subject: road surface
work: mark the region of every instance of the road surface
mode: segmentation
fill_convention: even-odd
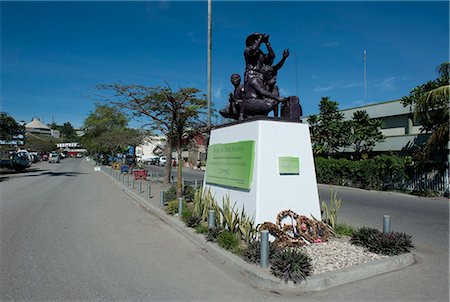
[[[441,199],[418,199],[407,196],[404,202],[402,195],[383,195],[384,193],[353,190],[341,190],[340,195],[344,200],[342,216],[345,221],[379,226],[382,214],[391,214],[394,229],[413,233],[417,247],[416,252],[419,257],[419,263],[399,271],[319,292],[298,294],[285,292],[278,293],[253,288],[222,264],[215,261],[199,247],[150,213],[141,208],[108,177],[101,173],[93,171],[92,166],[83,159],[65,159],[59,164],[38,163],[35,170],[24,173],[0,175],[1,208],[0,231],[1,247],[0,260],[0,300],[6,301],[239,301],[448,301],[448,248],[448,220],[444,224],[441,219],[448,214],[448,201]],[[439,233],[447,236],[439,241]],[[417,217],[424,218],[418,222],[414,222]],[[419,224],[415,230],[410,226]]]

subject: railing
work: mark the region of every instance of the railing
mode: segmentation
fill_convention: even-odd
[[[422,192],[433,191],[442,194],[449,192],[449,169],[448,166],[444,172],[437,170],[429,172],[421,173],[416,171],[411,179],[405,180],[392,184],[393,188],[405,190],[409,191]]]

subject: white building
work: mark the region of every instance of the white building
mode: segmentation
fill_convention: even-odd
[[[410,106],[404,107],[400,100],[379,103],[342,110],[339,111],[344,114],[344,118],[347,120],[351,120],[354,112],[363,110],[367,112],[372,119],[378,119],[382,121],[381,133],[386,137],[384,142],[377,143],[373,150],[376,152],[386,152],[407,153],[413,150],[415,146],[423,144],[427,141],[429,134],[420,132],[421,125],[413,120],[413,108]],[[306,123],[307,121],[307,117],[302,117],[301,120]]]
[[[31,122],[25,125],[25,128],[27,133],[43,135],[48,136],[50,136],[54,138],[60,138],[60,131],[51,129],[37,118],[33,118]]]
[[[148,160],[159,157],[163,152],[165,148],[166,141],[164,137],[160,136],[150,136],[144,139],[144,143],[138,146],[136,146],[136,157],[140,160],[144,160],[142,161]]]

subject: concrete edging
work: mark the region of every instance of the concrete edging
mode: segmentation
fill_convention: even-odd
[[[292,282],[285,283],[281,280],[270,274],[270,270],[262,268],[257,265],[248,263],[239,257],[223,249],[216,245],[206,241],[203,235],[195,233],[193,229],[186,227],[184,223],[178,219],[167,215],[165,211],[149,202],[135,192],[106,173],[103,173],[114,180],[122,189],[127,194],[142,206],[149,210],[155,215],[203,249],[210,255],[222,263],[230,266],[233,270],[246,278],[250,284],[258,288],[273,289],[286,289],[302,291],[318,291],[368,278],[401,269],[417,262],[413,253],[408,253],[345,268],[333,271],[310,276],[304,281],[299,284],[295,284]]]

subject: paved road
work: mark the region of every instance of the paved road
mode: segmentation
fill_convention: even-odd
[[[387,193],[341,189],[339,194],[344,200],[342,215],[344,220],[358,225],[363,224],[380,227],[380,218],[388,209],[393,219],[394,229],[412,233],[418,247],[419,263],[403,270],[320,292],[296,294],[285,292],[279,294],[251,288],[238,276],[229,271],[226,266],[216,262],[200,248],[160,220],[145,211],[115,185],[111,179],[100,173],[93,172],[92,167],[83,159],[68,159],[59,164],[40,163],[36,166],[38,170],[21,174],[0,175],[1,204],[0,235],[1,242],[0,265],[0,300],[42,301],[46,300],[123,301],[297,301],[448,301],[448,235],[448,220],[441,222],[448,213],[448,201],[440,199],[420,199]],[[417,211],[426,213],[415,230]],[[321,189],[321,196],[328,196],[326,187]],[[439,240],[439,234],[447,234],[446,238]],[[393,214],[393,209],[405,215]]]

